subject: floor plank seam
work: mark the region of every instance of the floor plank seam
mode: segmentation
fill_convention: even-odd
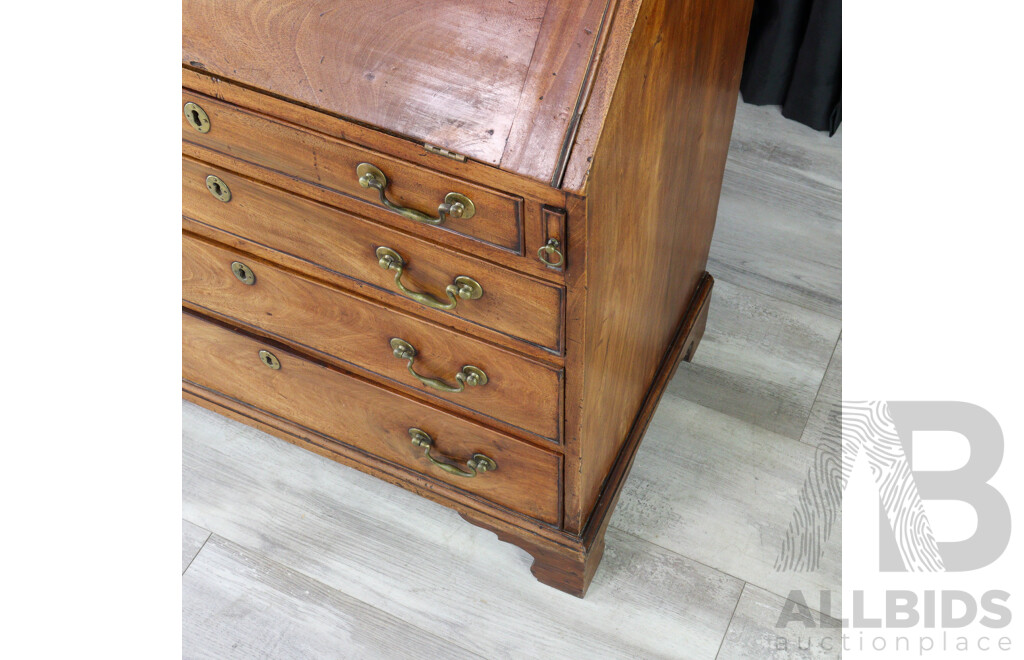
[[[279,561],[269,556],[263,552],[244,543],[235,540],[228,536],[212,530],[204,543],[203,548],[215,535],[221,539],[238,546],[253,554],[259,556],[265,563],[273,565],[322,586],[326,590],[335,592],[361,604],[385,617],[393,618],[418,631],[447,645],[455,647],[473,656],[480,657],[479,654],[447,639],[441,637],[430,631],[425,629],[403,617],[378,607],[348,592],[324,582],[304,572]],[[195,561],[195,556],[189,566]]]
[[[715,660],[717,660],[721,653],[724,646],[737,611],[744,594],[745,594],[748,583],[744,581],[743,585],[734,605],[734,607],[728,621],[717,651],[715,655]]]
[[[813,400],[812,405],[809,409],[801,433],[801,438],[797,441],[803,442],[802,438],[806,432],[814,412],[814,404],[816,404],[821,396],[829,370],[836,356],[837,351],[842,338],[842,332],[841,329],[834,345],[824,371]]]
[[[205,547],[210,538],[214,535],[210,530],[205,530],[209,532],[197,551],[193,555],[188,564],[182,571],[182,576],[186,575],[185,574]],[[202,529],[206,529],[206,528],[191,522],[192,521],[186,521]]]
[[[790,305],[835,321],[842,321],[841,316],[835,316],[819,309],[813,308],[795,301],[787,300],[776,295],[759,291],[743,284],[739,284],[731,279],[728,274],[721,275],[711,272],[716,281],[723,282],[735,287],[754,294],[759,298],[769,298],[778,303],[785,305]],[[770,280],[774,283],[786,287],[786,283]],[[757,275],[755,272],[750,274]],[[739,268],[731,267],[737,270]]]
[[[715,572],[743,583],[744,588],[746,584],[752,584],[760,589],[767,591],[772,595],[781,599],[790,600],[787,595],[784,596],[770,587],[738,577],[729,572],[713,566],[712,565],[682,554],[671,548],[633,533],[615,525],[609,523],[608,527],[619,533],[631,536],[657,548],[666,553],[680,557],[689,562],[702,566]]]

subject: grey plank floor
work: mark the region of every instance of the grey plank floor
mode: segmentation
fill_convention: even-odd
[[[183,405],[183,647],[185,657],[306,658],[335,657],[530,657],[759,658],[838,657],[838,651],[799,651],[798,629],[774,627],[796,589],[814,606],[820,589],[834,592],[832,614],[838,614],[841,564],[838,524],[814,572],[778,572],[773,567],[819,443],[835,440],[831,412],[840,399],[841,141],[780,118],[777,109],[739,104],[709,268],[717,279],[707,333],[693,363],[682,365],[657,411],[608,531],[605,557],[584,601],[542,586],[529,574],[530,556],[440,506],[188,403]]]

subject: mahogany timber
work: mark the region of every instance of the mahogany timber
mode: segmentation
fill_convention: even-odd
[[[194,69],[185,64],[182,70],[182,87],[238,106],[256,110],[268,116],[327,135],[372,150],[378,151],[411,162],[419,163],[430,169],[497,189],[508,189],[553,205],[562,205],[566,195],[546,181],[539,181],[471,159],[460,161],[427,151],[422,143],[381,131],[370,126],[344,119],[319,108],[302,105],[279,98],[272,91],[253,89],[238,81],[232,81]],[[189,145],[183,144],[183,149],[188,149]]]
[[[580,443],[582,456],[567,464],[567,488],[580,490],[579,506],[566,509],[566,528],[582,529],[641,409],[664,356],[704,273],[715,221],[736,102],[752,0],[673,0],[661,2],[644,2],[633,27],[630,43],[603,127],[586,186],[586,287],[569,287],[569,308],[575,308],[572,296],[585,296],[582,325],[583,374],[567,371],[567,379],[583,377],[583,391],[579,414],[567,420],[566,441]]]
[[[560,457],[548,452],[326,366],[189,314],[183,314],[183,380],[288,420],[302,420],[310,430],[465,491],[547,523],[558,524]],[[476,453],[482,453],[497,462],[497,469],[471,478],[457,476],[433,466],[424,455],[424,450],[410,443],[409,427],[425,430],[434,440],[433,454],[446,456],[463,466]],[[262,363],[257,353],[266,348],[280,360],[281,368],[275,371]]]
[[[456,316],[559,353],[561,349],[563,290],[466,254],[461,254],[372,223],[352,215],[203,163],[182,159],[183,215],[193,220],[305,260],[337,274],[350,286],[353,279],[386,293],[388,303],[416,313],[440,317]],[[481,284],[485,293],[477,300],[460,300],[454,310],[436,312],[404,296],[396,288],[393,271],[381,269],[374,251],[382,245],[396,250],[406,262],[402,282],[406,286],[444,300],[444,289],[459,275],[470,276]],[[206,189],[206,176],[213,174],[222,179],[232,192],[231,200],[224,204]]]
[[[393,203],[435,216],[447,193],[456,192],[468,196],[475,204],[475,213],[471,218],[447,217],[442,225],[432,227],[437,233],[453,232],[472,237],[518,254],[522,253],[522,199],[439,174],[435,172],[298,127],[296,127],[183,89],[182,103],[197,102],[210,117],[211,130],[201,134],[182,116],[182,139],[340,192],[349,197],[380,207],[379,191],[361,186],[356,171],[357,165],[367,162],[379,168],[387,178],[386,194]],[[363,211],[362,204],[350,206],[354,210]],[[402,218],[402,223],[415,224],[413,220]],[[260,141],[251,140],[252,135],[260,135]]]
[[[429,5],[415,0],[351,0],[342,5],[326,0],[186,0],[183,4],[183,64],[229,80],[237,80],[279,96],[427,143],[546,182],[550,181],[574,116],[603,21],[611,3],[607,0],[523,0],[513,3],[502,0],[433,0]]]
[[[344,363],[343,368],[357,367],[378,380],[382,376],[402,387],[499,420],[557,443],[559,439],[561,372],[468,336],[388,309],[241,253],[185,235],[183,240],[182,297],[185,302],[247,326],[256,327],[286,343],[294,343],[302,349],[321,352]],[[397,336],[416,348],[414,367],[419,374],[440,378],[455,386],[454,376],[465,365],[474,365],[487,373],[488,383],[449,394],[423,385],[408,372],[406,360],[395,359],[389,341]],[[239,281],[229,266],[236,261],[243,262],[256,277],[250,286]]]
[[[665,389],[675,373],[680,362],[691,360],[703,335],[714,281],[710,275],[705,274],[691,302],[686,316],[677,330],[669,350],[661,362],[657,376],[646,396],[644,403],[624,444],[613,469],[605,483],[594,512],[585,530],[578,537],[568,536],[565,544],[554,543],[529,531],[513,533],[504,525],[494,525],[492,521],[470,512],[459,510],[463,518],[472,523],[495,532],[500,539],[523,548],[535,558],[530,571],[542,582],[578,597],[584,597],[604,552],[604,535],[639,446]]]
[[[454,232],[439,231],[435,226],[413,222],[382,207],[364,204],[334,190],[249,163],[183,140],[182,145],[183,156],[218,167],[341,210],[350,209],[355,205],[362,208],[358,213],[360,217],[463,253],[473,255],[522,273],[558,284],[564,280],[564,273],[547,268],[535,255],[543,243],[539,242],[542,232],[541,227],[544,204],[540,199],[551,199],[548,195],[524,198],[525,254],[521,255]],[[554,208],[564,208],[570,198],[556,190],[558,202],[546,204]],[[431,158],[442,158],[430,154]]]
[[[557,468],[557,523],[516,511],[523,508],[452,487],[419,470],[332,439],[308,426],[301,410],[278,416],[189,381],[183,382],[183,396],[452,507],[469,520],[524,548],[535,557],[533,574],[550,585],[582,597],[600,561],[604,532],[646,427],[678,362],[692,356],[706,323],[712,280],[704,273],[730,134],[752,0],[614,0],[590,2],[530,2],[537,25],[509,37],[512,64],[478,61],[523,86],[516,106],[496,111],[483,91],[471,114],[443,103],[432,116],[395,128],[423,98],[412,99],[408,108],[378,105],[379,97],[351,100],[366,115],[328,106],[326,96],[294,97],[322,72],[294,65],[312,50],[363,52],[363,34],[347,44],[332,38],[348,29],[314,15],[298,18],[295,6],[317,7],[317,0],[236,0],[246,10],[241,31],[263,30],[254,40],[230,42],[214,31],[236,29],[200,13],[221,6],[219,0],[186,0],[183,75],[185,91],[217,99],[265,122],[237,135],[249,150],[263,138],[260,126],[283,126],[303,138],[370,152],[419,170],[413,182],[457,181],[518,202],[519,249],[511,249],[493,234],[482,238],[469,226],[457,232],[409,222],[350,190],[339,191],[316,176],[320,168],[286,171],[260,151],[232,155],[182,136],[186,166],[209,167],[279,201],[251,219],[204,199],[204,219],[183,217],[183,228],[312,282],[330,284],[386,306],[385,316],[415,317],[562,373],[560,445],[550,444]],[[361,242],[384,236],[461,261],[564,291],[556,316],[561,327],[557,354],[451,314],[412,307],[367,278],[346,275],[325,263],[344,237],[325,228],[335,223],[365,231]],[[544,450],[536,435],[466,408],[458,409],[390,379],[376,386],[353,376],[355,381],[423,407],[511,440],[505,451]],[[371,46],[372,67],[352,70],[378,72],[385,58],[409,68],[398,74],[403,81],[424,74],[423,88],[435,85],[422,51],[446,61],[463,46],[437,42],[383,55]],[[249,325],[242,333],[256,343],[295,349],[304,362],[339,374],[329,364],[378,380],[374,372],[341,362],[307,345],[308,331],[276,341]],[[416,131],[433,123],[468,144],[463,162],[428,152]],[[507,124],[501,141],[473,142],[473,132],[488,112]],[[546,268],[536,252],[555,232],[567,258],[563,269]],[[422,5],[412,24],[443,23],[450,1]],[[509,12],[510,31],[526,5],[482,0],[483,11]],[[348,79],[336,78],[323,94],[337,99]],[[532,43],[528,67],[524,69],[520,38]],[[384,12],[413,5],[413,0],[397,0]],[[208,60],[188,59],[200,43]],[[312,244],[324,235],[329,245],[320,254]],[[548,314],[550,303],[538,302],[532,313]],[[435,139],[432,143],[459,152],[452,144]],[[279,52],[277,64],[263,55]]]
[[[420,473],[396,468],[373,455],[359,452],[322,434],[185,380],[183,384],[183,395],[186,399],[332,459],[368,473],[454,509],[467,521],[490,530],[503,540],[521,547],[535,558],[531,572],[543,583],[580,598],[584,596],[598,566],[604,549],[604,534],[640,443],[660,399],[681,360],[691,359],[703,333],[713,282],[711,276],[705,276],[665,358],[621,453],[619,460],[606,483],[589,524],[582,534],[575,534],[536,524],[532,519],[510,515],[508,510],[483,500],[471,498],[460,492],[439,489],[434,481],[423,477]]]

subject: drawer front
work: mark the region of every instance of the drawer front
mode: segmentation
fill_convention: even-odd
[[[560,371],[489,344],[352,295],[254,259],[246,255],[185,235],[183,239],[182,294],[186,301],[256,327],[281,338],[327,354],[410,387],[555,441],[559,438]],[[391,340],[401,339],[407,346],[396,348]],[[415,377],[409,367],[428,382]],[[245,265],[231,270],[236,262]]]
[[[556,352],[560,350],[563,293],[561,288],[421,240],[344,212],[206,164],[183,158],[183,214],[187,217],[276,250],[281,251],[393,294],[397,303],[412,311],[422,309],[424,304],[401,293],[395,280],[396,271],[382,268],[375,251],[380,247],[390,247],[406,261],[400,281],[407,290],[429,294],[433,299],[447,304],[446,287],[453,284],[456,276],[470,276],[482,286],[483,294],[477,299],[457,298],[455,307],[444,312]],[[207,189],[206,179],[211,175],[218,177],[230,192],[230,201],[222,202]]]
[[[437,227],[439,240],[443,240],[443,230],[455,232],[522,255],[522,199],[479,186],[343,142],[335,138],[304,129],[185,90],[181,102],[198,104],[208,117],[208,132],[199,132],[182,114],[182,136],[184,140],[329,188],[378,207],[384,207],[378,189],[361,185],[357,168],[364,163],[372,165],[383,174],[384,183],[376,173],[375,180],[383,184],[387,200],[396,206],[439,220],[439,205],[456,200],[464,205],[462,218],[449,213]],[[416,223],[398,211],[387,209],[406,223]],[[465,204],[465,196],[472,204]]]
[[[551,524],[558,524],[560,467],[559,456],[319,364],[189,314],[183,314],[183,379],[260,409],[381,458],[479,496],[503,506]],[[480,453],[496,462],[496,469],[469,477],[452,474],[430,462],[422,446],[413,445],[409,429],[420,429],[432,439],[431,455],[470,474],[467,462]],[[279,367],[271,369],[264,361],[271,361]],[[260,355],[266,349],[272,357]]]

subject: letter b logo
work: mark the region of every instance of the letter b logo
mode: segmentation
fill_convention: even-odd
[[[888,401],[888,410],[906,460],[895,462],[894,481],[912,480],[920,500],[953,500],[965,502],[975,510],[978,523],[974,535],[967,539],[955,542],[934,542],[944,570],[957,572],[975,570],[989,565],[1001,556],[1009,543],[1011,524],[1010,510],[1003,496],[988,483],[1000,466],[1004,449],[1003,433],[996,419],[982,407],[962,402]],[[885,501],[886,494],[882,489],[882,514],[880,533],[880,568],[884,571],[906,571],[905,548],[915,545],[915,539],[898,538],[902,535],[919,535],[923,526],[930,530],[923,508],[918,507],[916,517],[912,507],[905,507],[894,515],[894,507]],[[966,464],[955,471],[913,471],[912,436],[915,431],[948,431],[960,433],[970,445],[970,455]]]

